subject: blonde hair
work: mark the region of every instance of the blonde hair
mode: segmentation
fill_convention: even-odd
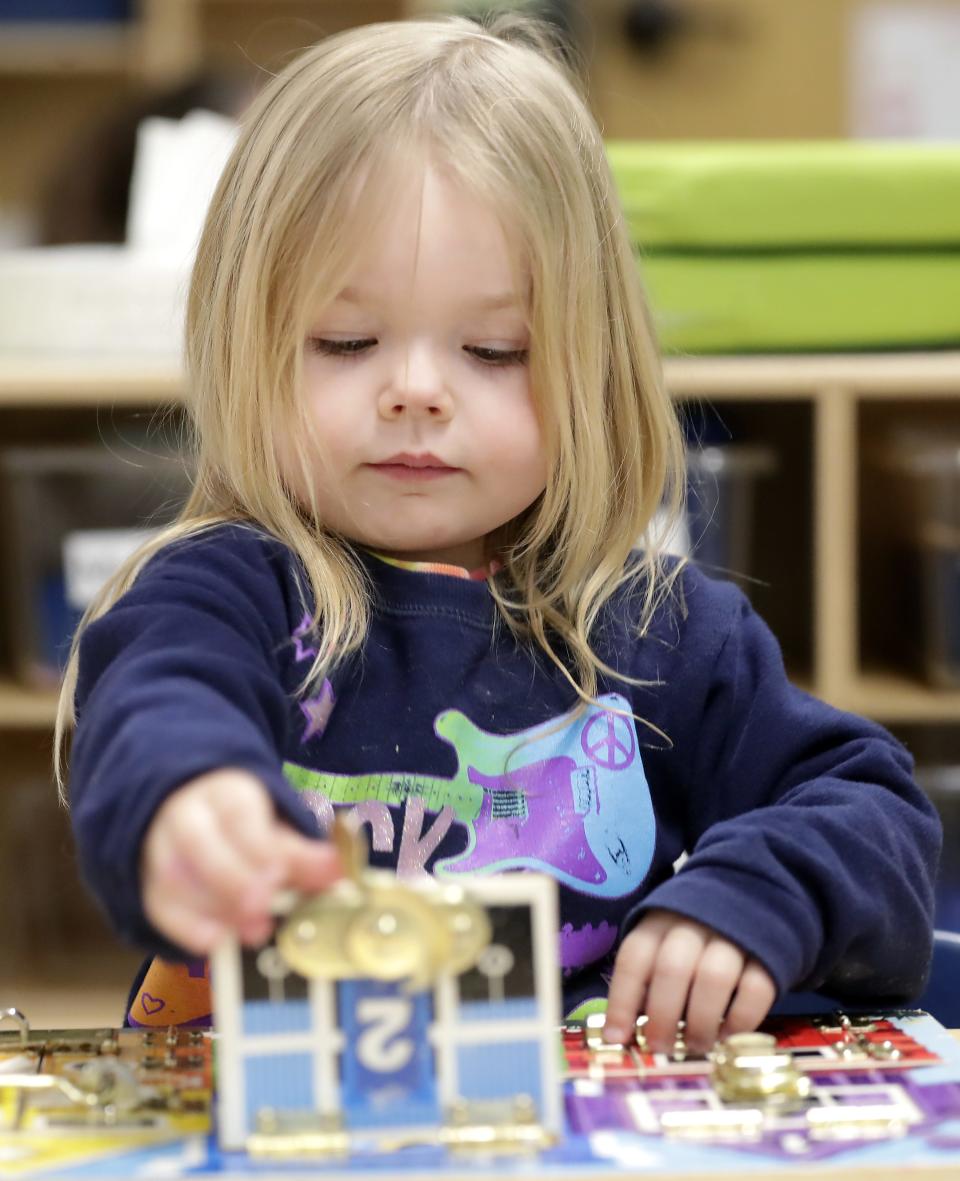
[[[293,446],[297,476],[307,476],[316,460],[318,441],[297,395],[309,309],[339,291],[367,228],[392,191],[390,180],[418,148],[493,206],[523,251],[530,275],[531,384],[543,426],[550,475],[543,496],[496,535],[505,573],[489,583],[501,616],[514,634],[539,646],[561,668],[584,703],[596,696],[599,672],[612,673],[591,647],[591,632],[604,603],[627,579],[644,588],[640,628],[644,630],[671,583],[650,527],[661,505],[674,519],[681,510],[683,446],[674,410],[663,384],[655,338],[598,129],[542,26],[520,17],[497,18],[488,25],[454,18],[362,26],[316,44],[271,81],[252,106],[212,201],[200,241],[187,306],[186,353],[189,405],[196,441],[196,481],[179,520],[154,538],[118,572],[83,618],[65,677],[56,726],[56,772],[62,789],[64,736],[72,721],[79,633],[127,591],[148,559],[170,543],[227,521],[247,521],[283,541],[301,561],[312,595],[318,654],[304,685],[316,683],[366,637],[370,609],[364,575],[348,544],[325,527],[314,506],[291,494],[277,456],[281,439]],[[631,550],[644,535],[648,543],[631,559]]]

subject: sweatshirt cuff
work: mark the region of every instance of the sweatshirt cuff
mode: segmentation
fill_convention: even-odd
[[[701,870],[685,868],[650,892],[625,918],[623,934],[636,925],[645,912],[655,908],[669,910],[707,926],[757,960],[772,977],[780,995],[800,985],[816,987],[818,982],[808,979],[815,968],[816,952],[823,939],[822,925],[810,903],[785,890],[777,883],[759,880],[756,874],[727,868],[720,875],[715,868]]]

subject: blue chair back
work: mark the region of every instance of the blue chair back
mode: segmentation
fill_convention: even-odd
[[[927,1010],[943,1025],[949,1028],[960,1028],[960,933],[937,929],[934,933],[934,946],[931,973],[926,990],[915,1002],[917,1007]]]
[[[926,1010],[947,1028],[960,1029],[960,933],[947,930],[935,930],[931,971],[926,989],[919,997],[908,1002],[908,1006]],[[891,1007],[888,1002],[871,1003],[868,998],[858,1002],[845,1002],[811,992],[787,993],[777,1001],[771,1014],[784,1016],[823,1013],[845,1008],[852,1012],[867,1010],[878,1007]]]

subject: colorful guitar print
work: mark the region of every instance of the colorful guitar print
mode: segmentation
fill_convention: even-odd
[[[302,792],[320,792],[333,804],[354,804],[374,799],[395,806],[415,797],[422,800],[425,810],[439,812],[447,806],[467,832],[467,846],[460,854],[437,861],[433,870],[438,877],[528,869],[545,872],[578,892],[617,899],[637,889],[649,869],[654,849],[655,823],[650,793],[639,752],[635,726],[627,700],[618,694],[608,694],[582,712],[574,711],[516,734],[496,735],[483,731],[458,710],[446,710],[436,718],[434,730],[458,755],[458,769],[453,778],[394,772],[352,775],[316,771],[289,763],[283,768],[290,782]]]

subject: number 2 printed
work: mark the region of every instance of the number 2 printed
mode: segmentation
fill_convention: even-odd
[[[415,1050],[415,1044],[409,1034],[413,1013],[413,1004],[409,998],[402,996],[380,996],[359,999],[356,1009],[356,1019],[362,1028],[355,1047],[356,1057],[363,1068],[376,1073],[394,1073],[402,1069],[410,1062]],[[406,1032],[408,1036],[398,1036]]]

